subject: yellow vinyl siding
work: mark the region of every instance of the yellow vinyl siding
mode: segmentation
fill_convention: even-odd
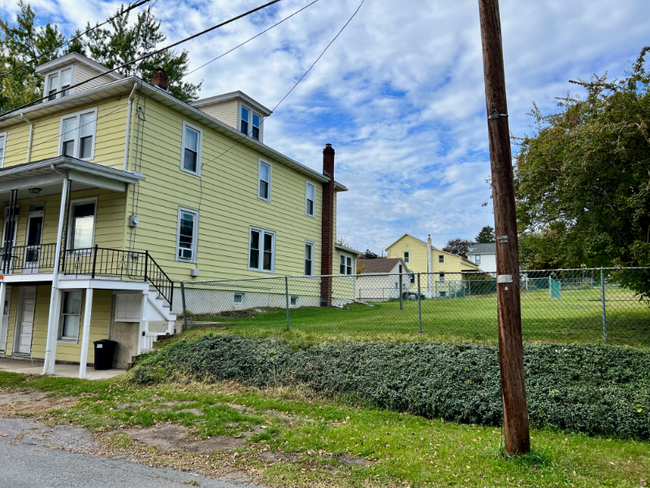
[[[34,126],[31,156],[31,162],[55,157],[59,155],[59,142],[62,117],[97,107],[96,135],[94,153],[94,157],[91,162],[123,170],[125,136],[126,129],[127,100],[124,96],[121,100],[110,99],[100,103],[83,105],[39,119],[31,120]],[[29,125],[21,119],[17,119],[15,124],[7,128],[7,143],[4,167],[25,163],[28,151],[29,135]]]
[[[41,285],[37,287],[36,306],[34,316],[34,325],[32,335],[31,358],[44,359],[45,353],[51,289],[51,285]],[[93,304],[89,339],[90,343],[89,347],[88,362],[94,362],[93,341],[107,338],[110,320],[112,294],[111,290],[95,290],[93,296]],[[60,342],[57,344],[56,361],[79,362],[83,332],[83,318],[85,306],[85,290],[81,290],[83,298],[81,311],[78,342],[73,344]],[[7,343],[7,355],[11,354],[13,346],[14,336],[16,328],[16,312],[18,308],[18,298],[20,286],[12,286],[12,301],[9,320]]]
[[[22,120],[15,125],[14,125],[5,129],[0,129],[0,133],[6,131],[5,156],[3,166],[5,168],[19,164],[23,164],[26,162],[27,154],[27,149],[29,138],[29,125]]]
[[[203,112],[220,121],[238,130],[239,130],[239,122],[240,120],[238,112],[238,105],[237,100],[229,100],[229,101],[207,105],[202,107],[195,107]]]
[[[95,243],[100,247],[119,249],[123,249],[126,225],[126,193],[113,192],[106,190],[93,189],[91,190],[73,191],[71,195],[72,202],[79,199],[97,197],[97,205],[95,227]],[[17,201],[20,207],[16,239],[16,246],[22,246],[26,244],[26,234],[30,203],[45,202],[42,244],[56,243],[61,194],[22,200]]]
[[[418,240],[408,235],[406,235],[386,249],[387,258],[400,258],[404,259],[404,252],[409,252],[409,261],[405,263],[409,270],[415,272],[427,272],[427,246]]]
[[[148,249],[173,281],[190,280],[190,269],[200,268],[198,280],[224,278],[264,277],[270,274],[248,270],[249,227],[253,226],[276,233],[275,275],[302,275],[304,271],[304,241],[308,240],[316,243],[315,269],[320,270],[322,185],[317,183],[316,218],[305,216],[305,188],[307,177],[272,160],[263,159],[272,166],[271,202],[257,199],[259,154],[237,144],[234,140],[215,133],[195,121],[185,120],[203,130],[201,178],[180,170],[181,157],[182,117],[159,103],[148,99],[146,109],[147,121],[141,129],[142,158],[134,159],[132,150],[128,168],[133,170],[137,164],[147,180],[140,185],[137,211],[140,221],[135,238],[135,248]],[[178,206],[200,211],[197,263],[175,262]],[[134,131],[132,135],[132,146],[138,142]]]

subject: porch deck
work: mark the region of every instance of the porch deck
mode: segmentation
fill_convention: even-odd
[[[21,359],[5,357],[0,357],[0,371],[15,373],[34,375],[39,375],[43,372],[44,360],[40,359]],[[126,369],[95,370],[89,366],[86,371],[86,380],[92,380],[109,379],[125,373]],[[79,365],[67,364],[56,364],[54,377],[79,378]]]

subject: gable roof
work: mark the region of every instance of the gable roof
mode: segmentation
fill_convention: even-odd
[[[242,137],[241,132],[194,107],[174,97],[166,91],[154,86],[138,77],[131,77],[107,83],[46,103],[36,104],[21,110],[12,111],[0,116],[0,129],[18,123],[24,123],[21,114],[42,117],[57,114],[67,109],[74,108],[81,104],[97,102],[111,97],[127,95],[138,86],[140,92],[185,116],[203,124],[220,134],[237,140],[237,144],[251,149],[319,182],[328,182],[331,178],[313,169],[250,137]],[[344,185],[335,181],[334,186],[335,191],[349,191]]]
[[[476,244],[470,247],[468,254],[474,255],[475,254],[496,254],[496,243],[484,243],[482,244]]]
[[[408,273],[408,268],[401,258],[381,258],[377,259],[358,259],[358,266],[360,270],[360,274],[377,273],[389,273],[394,269],[396,265],[401,263],[404,267],[404,271]]]
[[[415,240],[422,244],[426,247],[427,245],[427,243],[407,233],[406,233],[403,235],[391,244],[384,249],[386,249],[390,248],[402,239],[407,236],[410,237]]]

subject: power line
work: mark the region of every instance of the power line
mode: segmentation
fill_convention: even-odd
[[[42,53],[37,57],[31,59],[7,72],[0,73],[0,78],[3,78],[28,65],[38,60],[55,52],[59,49],[80,38],[92,31],[104,25],[138,7],[150,1],[151,0],[142,0],[129,6],[124,10],[112,17],[102,23],[88,29],[79,35],[70,39],[50,50],[44,53]]]
[[[218,56],[200,66],[189,72],[182,77],[186,77],[230,53],[267,32],[277,26],[301,12],[319,1],[320,0],[315,0],[303,7],[293,13],[250,38]]]
[[[4,113],[2,117],[18,111],[22,109],[33,105],[50,97],[55,97],[59,94],[95,80],[120,69],[126,67],[153,56],[161,53],[219,28],[249,15],[281,1],[282,0],[273,0],[269,2],[223,22],[215,25],[205,30],[187,37],[169,45],[116,67],[108,70],[102,73],[59,91],[52,93],[14,109]]]
[[[294,90],[298,85],[302,81],[318,62],[329,48],[336,40],[350,23],[357,14],[366,0],[362,0],[355,11],[339,31],[305,72],[292,87],[274,107],[273,112],[277,109]],[[224,151],[212,159],[209,163],[214,163],[235,147],[242,144],[240,143],[249,137],[252,132],[247,134],[242,133],[242,136]],[[202,197],[202,181],[200,181],[200,187],[199,208],[200,208]],[[262,122],[268,118],[268,116],[262,117]],[[200,165],[203,166],[204,162]]]

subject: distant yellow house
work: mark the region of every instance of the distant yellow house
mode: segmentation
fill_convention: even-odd
[[[426,291],[428,297],[448,297],[458,292],[459,285],[463,278],[461,273],[466,272],[478,271],[480,267],[463,257],[444,251],[432,246],[430,235],[426,242],[406,233],[386,248],[388,258],[402,258],[412,272],[411,279],[411,290],[417,290],[418,272],[423,274],[419,277],[421,289]]]

